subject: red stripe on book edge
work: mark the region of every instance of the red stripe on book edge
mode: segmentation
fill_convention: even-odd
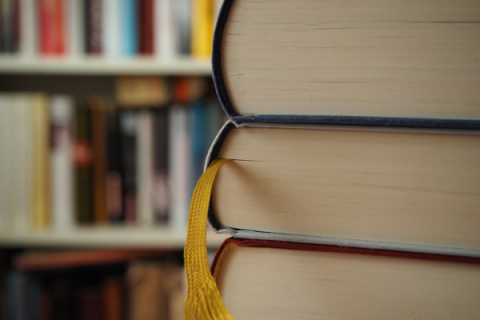
[[[480,264],[480,258],[458,257],[459,256],[442,255],[423,253],[416,253],[375,249],[366,249],[346,247],[342,247],[314,244],[307,244],[303,243],[287,242],[268,240],[260,240],[228,238],[222,244],[217,251],[211,267],[211,273],[213,275],[220,256],[229,243],[233,243],[241,246],[260,247],[301,250],[342,253],[357,254],[376,256],[385,256],[397,258],[417,259],[435,261],[443,261],[472,264]]]

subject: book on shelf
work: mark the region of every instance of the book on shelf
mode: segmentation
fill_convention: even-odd
[[[448,1],[441,4],[428,0],[407,4],[393,1],[373,2],[327,3],[323,1],[227,1],[223,3],[214,34],[212,58],[213,77],[219,100],[230,119],[217,135],[205,163],[205,173],[199,181],[191,205],[191,215],[185,255],[189,287],[185,315],[189,319],[241,318],[258,319],[365,319],[380,318],[407,319],[418,316],[428,319],[478,318],[480,314],[476,301],[480,298],[480,201],[480,101],[477,51],[480,13],[473,3]],[[204,270],[203,223],[207,215],[210,226],[233,237],[220,248],[212,269],[214,280]],[[217,297],[213,280],[221,293]]]
[[[0,54],[19,54],[26,58],[47,57],[81,59],[89,55],[105,57],[107,61],[131,57],[150,57],[162,60],[170,60],[180,56],[188,56],[204,58],[210,56],[213,27],[219,7],[218,0],[91,0],[1,0]]]
[[[46,252],[29,251],[13,256],[13,267],[0,271],[0,297],[8,299],[1,307],[0,313],[8,319],[100,319],[115,320],[124,319],[141,320],[152,319],[173,320],[182,319],[178,315],[182,313],[182,306],[185,293],[185,279],[182,265],[172,253],[155,250],[98,250]]]
[[[155,78],[134,77],[118,79],[117,90],[123,92],[112,97],[95,95],[88,97],[74,97],[62,94],[49,95],[37,93],[0,93],[0,150],[1,154],[0,165],[0,211],[1,229],[12,233],[29,231],[31,228],[61,232],[80,226],[107,226],[112,224],[140,226],[162,226],[182,230],[186,228],[188,212],[188,200],[192,192],[191,186],[201,173],[197,168],[207,154],[209,144],[213,139],[212,132],[220,129],[222,120],[219,104],[211,98],[204,78],[170,80]],[[192,123],[198,127],[192,135]],[[190,159],[195,150],[196,160]]]

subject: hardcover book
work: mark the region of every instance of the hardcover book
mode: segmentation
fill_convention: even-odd
[[[214,35],[212,61],[213,75],[218,95],[227,114],[238,122],[289,122],[446,127],[480,127],[479,61],[477,57],[480,49],[480,11],[475,3],[467,0],[438,2],[431,0],[425,0],[406,3],[390,0],[378,2],[373,0],[366,1],[330,2],[312,0],[294,1],[225,0],[220,13]]]
[[[229,240],[220,249],[212,267],[212,271],[227,309],[238,319],[387,319],[410,319],[418,317],[422,319],[477,319],[480,315],[478,304],[480,297],[480,259],[463,259],[441,256],[366,250],[267,241],[237,240]]]

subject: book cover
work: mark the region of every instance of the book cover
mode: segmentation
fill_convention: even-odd
[[[100,97],[94,97],[89,100],[91,117],[91,131],[92,161],[93,159],[92,168],[93,178],[92,183],[94,198],[93,213],[95,225],[104,225],[108,222],[107,207],[107,136],[106,103],[104,99]]]
[[[39,0],[40,24],[40,52],[45,55],[62,55],[65,51],[65,34],[64,12],[65,14],[64,5],[64,0]]]
[[[75,174],[76,187],[75,189],[76,219],[79,224],[88,224],[93,223],[94,219],[93,213],[94,199],[94,194],[92,190],[93,183],[92,185],[93,178],[92,173],[93,167],[92,160],[91,121],[91,116],[88,103],[84,101],[78,104],[75,109],[75,144],[74,148]]]
[[[121,149],[121,157],[123,173],[123,204],[125,221],[128,223],[135,223],[137,220],[137,205],[138,197],[137,174],[138,176],[137,167],[137,116],[135,112],[131,111],[125,111],[120,114]]]
[[[155,220],[154,209],[154,147],[153,134],[154,126],[152,113],[145,110],[137,112],[136,141],[136,168],[137,204],[137,223],[141,225],[153,225]]]
[[[66,230],[73,228],[75,224],[75,201],[74,190],[75,186],[74,173],[74,140],[73,136],[74,112],[74,102],[70,97],[57,95],[51,97],[50,110],[51,128],[52,132],[51,153],[51,185],[52,189],[51,193],[52,199],[52,228],[57,231]]]
[[[26,58],[32,58],[38,54],[38,11],[37,1],[33,0],[19,0],[20,22],[19,26],[20,30],[20,37],[19,50],[22,56]]]
[[[86,53],[96,55],[103,54],[102,32],[103,34],[102,25],[102,10],[103,8],[101,0],[86,0],[86,34],[85,32]]]
[[[138,0],[119,0],[121,1],[120,5],[122,26],[121,50],[122,56],[135,56],[138,52]]]
[[[168,154],[170,183],[169,204],[169,227],[176,229],[185,230],[188,222],[188,205],[191,194],[190,193],[190,180],[189,169],[191,166],[191,155],[190,138],[188,116],[188,111],[186,107],[178,104],[174,104],[169,109],[169,130],[168,134],[169,138],[169,147]]]
[[[155,23],[154,8],[154,0],[139,0],[139,15],[138,19],[139,25],[139,54],[144,55],[152,55],[154,50],[154,39],[156,30],[154,28]]]
[[[69,58],[76,59],[81,57],[86,52],[84,47],[85,29],[85,15],[84,11],[85,7],[83,1],[73,0],[65,0],[65,11],[66,23],[65,25],[66,29],[65,50],[69,57]]]
[[[213,0],[193,0],[192,5],[191,42],[191,53],[194,58],[208,58],[211,56],[213,31],[213,15],[214,11],[213,4]]]
[[[153,2],[154,12],[154,53],[156,58],[166,60],[174,58],[179,52],[179,29],[178,24],[181,22],[176,19],[174,8],[182,1],[162,0],[158,0]]]
[[[115,0],[104,0],[102,3],[102,36],[103,52],[106,57],[111,58],[118,58],[121,54],[122,32],[121,5],[121,1]],[[108,58],[107,61],[111,61]]]
[[[170,125],[168,121],[168,108],[163,108],[154,113],[154,116],[154,186],[154,202],[155,220],[160,223],[167,223],[169,219],[170,178],[169,153],[169,138]]]
[[[49,102],[46,96],[40,94],[36,94],[32,96],[32,131],[33,137],[32,142],[33,146],[32,157],[33,172],[32,181],[33,186],[32,197],[32,214],[31,218],[33,228],[39,230],[49,228],[51,219],[51,195],[50,176],[51,160],[49,152],[50,148],[50,131]]]
[[[106,111],[107,123],[107,204],[107,215],[110,222],[119,222],[124,220],[124,210],[122,200],[123,177],[122,174],[122,161],[120,155],[122,154],[119,118],[118,110],[112,101],[107,101]]]

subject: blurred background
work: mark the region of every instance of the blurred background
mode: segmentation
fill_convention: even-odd
[[[189,201],[196,181],[202,172],[206,154],[211,143],[226,119],[216,97],[211,78],[210,54],[214,25],[222,1],[214,0],[0,0],[0,319],[143,319],[182,319],[186,285],[183,266],[183,250],[186,234]],[[207,238],[212,255],[225,237],[210,233]]]

